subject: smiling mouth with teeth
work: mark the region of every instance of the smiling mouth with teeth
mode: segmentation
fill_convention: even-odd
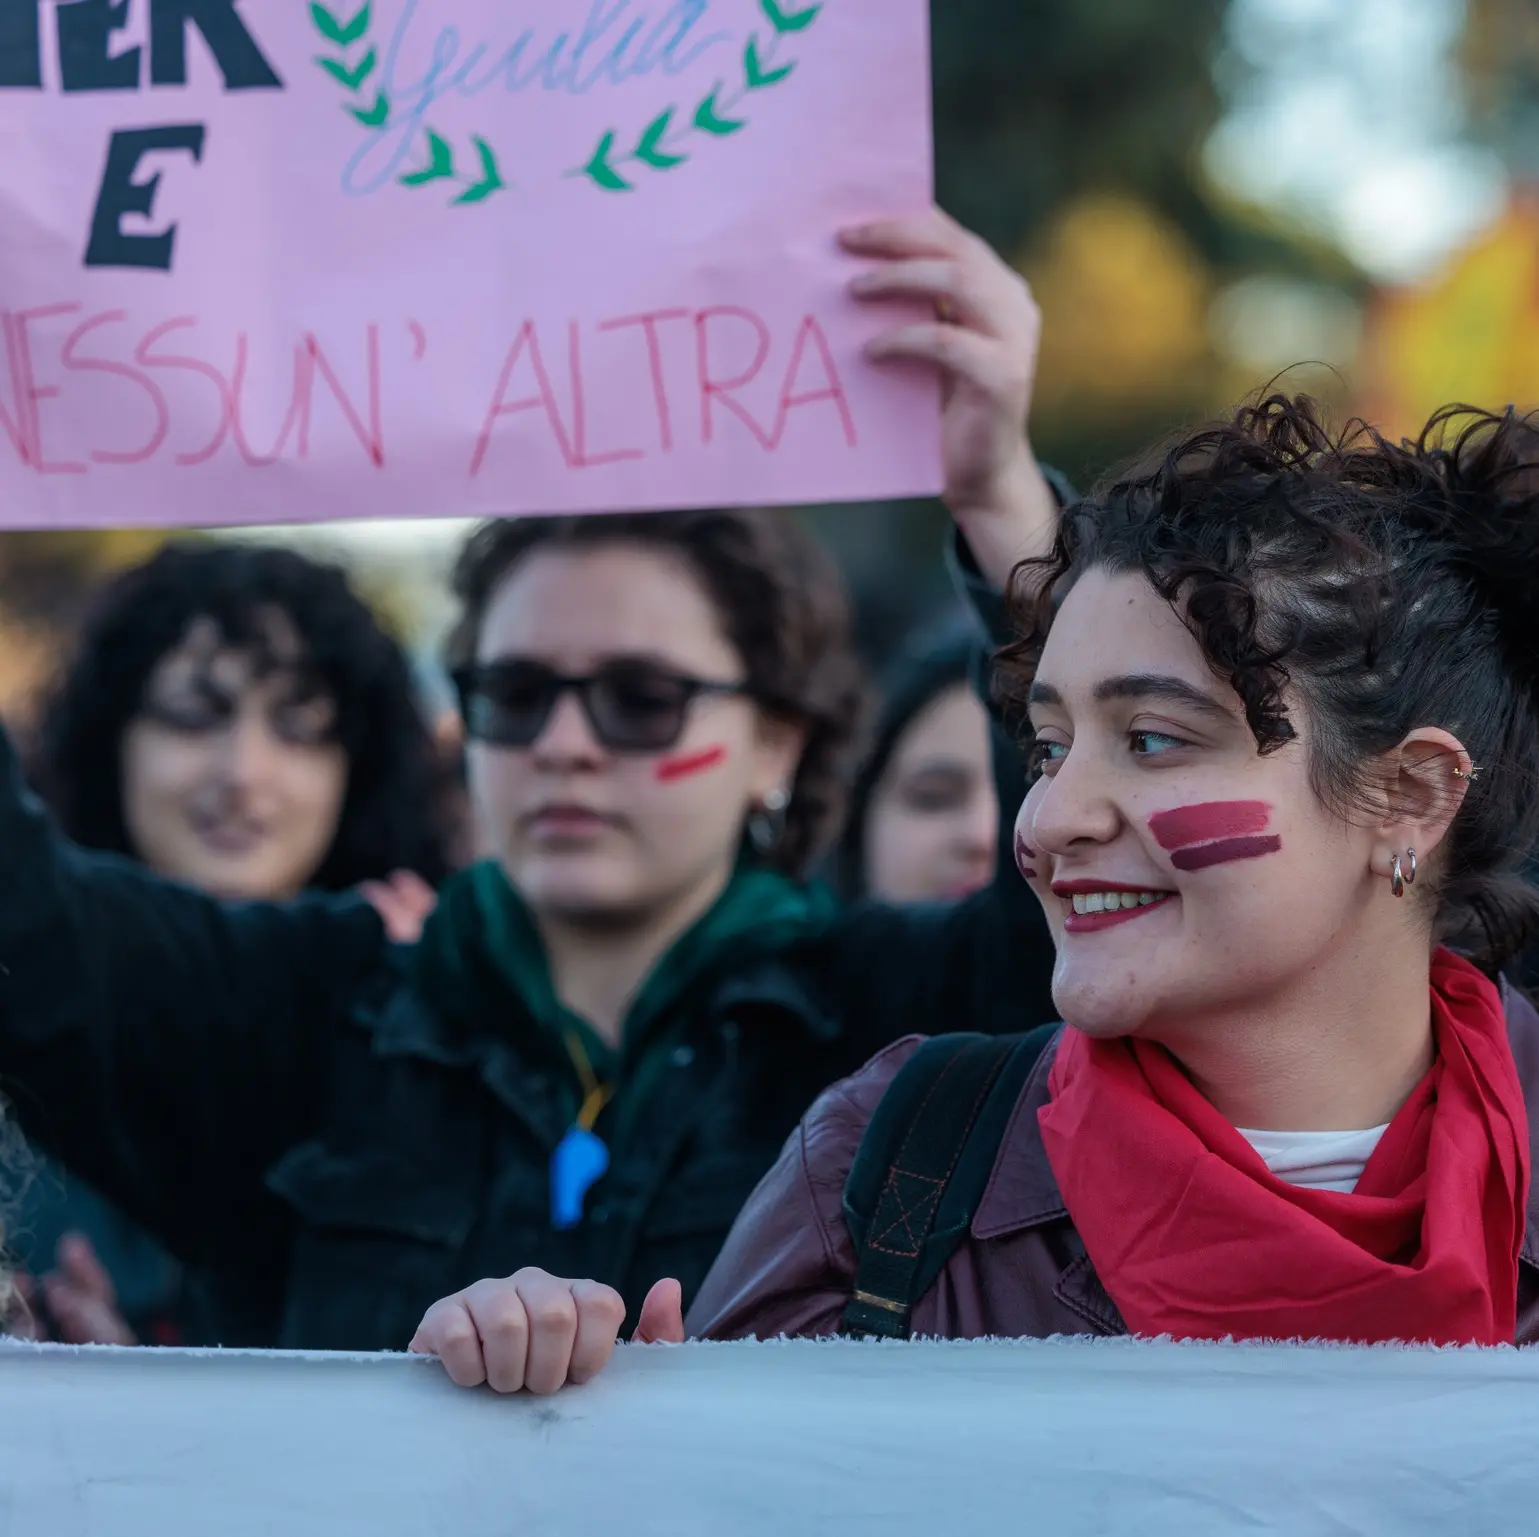
[[[1166,903],[1173,894],[1167,891],[1141,890],[1091,890],[1059,893],[1069,898],[1070,910],[1065,919],[1065,931],[1072,933],[1091,932],[1136,918]]]
[[[1075,893],[1071,898],[1075,914],[1095,913],[1150,905],[1163,899],[1166,894],[1153,892],[1107,891],[1108,892]]]

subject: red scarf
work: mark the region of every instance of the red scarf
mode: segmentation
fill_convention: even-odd
[[[1524,1236],[1530,1160],[1526,1106],[1507,1038],[1505,1014],[1497,988],[1469,963],[1439,950],[1431,969],[1435,1065],[1391,1122],[1352,1194],[1296,1188],[1274,1177],[1248,1142],[1205,1100],[1165,1048],[1137,1040],[1094,1041],[1072,1028],[1064,1032],[1050,1076],[1051,1102],[1039,1112],[1043,1141],[1070,1214],[1098,1274],[1133,1334],[1182,1338],[1316,1339],[1494,1345],[1514,1343],[1518,1254]]]

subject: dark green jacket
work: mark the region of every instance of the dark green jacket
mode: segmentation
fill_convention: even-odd
[[[23,786],[9,742],[0,737],[0,1083],[26,1133],[151,1230],[196,1276],[217,1343],[310,1348],[403,1349],[427,1305],[474,1280],[531,1265],[615,1284],[634,1309],[653,1280],[676,1275],[692,1297],[741,1207],[817,1094],[887,1044],[911,1032],[1018,1031],[1050,1018],[1051,941],[1034,899],[1006,860],[994,887],[953,908],[842,910],[766,954],[729,946],[718,963],[694,967],[669,1002],[643,1094],[620,1091],[597,1128],[613,1148],[612,1170],[589,1194],[584,1222],[565,1233],[549,1223],[549,1157],[571,1122],[575,1074],[553,1031],[512,995],[503,1014],[435,1011],[417,989],[412,953],[389,946],[376,913],[361,900],[313,897],[282,905],[224,905],[159,879],[129,861],[84,852],[65,841]]]

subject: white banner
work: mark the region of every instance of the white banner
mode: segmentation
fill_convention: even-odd
[[[1231,1537],[1235,1534],[1491,1534],[1528,1531],[1539,1512],[1539,1353],[1237,1347],[1070,1341],[907,1345],[820,1343],[625,1349],[599,1383],[545,1401],[456,1391],[433,1362],[408,1358],[91,1350],[11,1345],[0,1348],[0,1533],[5,1537],[614,1537],[944,1537],[1022,1532],[1047,1537]]]

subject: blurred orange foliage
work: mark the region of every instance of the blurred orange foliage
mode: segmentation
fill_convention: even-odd
[[[1360,410],[1385,432],[1398,436],[1413,434],[1438,406],[1456,401],[1497,410],[1510,404],[1529,409],[1539,406],[1539,194],[1516,195],[1505,214],[1433,277],[1412,287],[1382,292],[1370,306],[1364,344]]]

